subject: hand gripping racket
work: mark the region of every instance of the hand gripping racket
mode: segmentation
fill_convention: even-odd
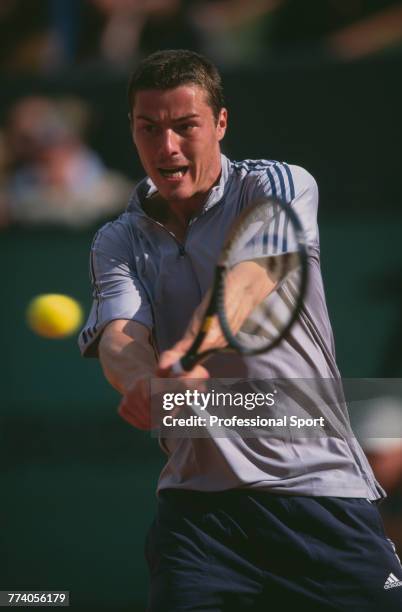
[[[172,368],[173,372],[178,374],[192,369],[196,363],[201,362],[218,350],[233,350],[245,356],[255,355],[269,351],[276,347],[287,334],[296,320],[302,307],[308,280],[307,251],[304,231],[298,217],[290,205],[273,198],[266,198],[252,204],[237,217],[230,231],[216,267],[210,301],[205,313],[202,325],[190,349]],[[258,277],[262,292],[261,297],[243,317],[240,323],[232,320],[230,304],[233,295],[233,285],[243,270],[247,275],[247,267],[251,262],[258,265]],[[200,351],[201,346],[216,315],[227,344],[225,348],[212,348]],[[264,294],[265,285],[271,289]]]

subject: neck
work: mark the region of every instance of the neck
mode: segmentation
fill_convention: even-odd
[[[183,240],[191,218],[201,210],[206,200],[208,194],[203,194],[196,198],[195,197],[185,202],[173,201],[168,202],[161,197],[159,193],[157,193],[145,203],[144,210],[148,215],[165,226],[169,231],[173,232],[177,239]]]
[[[179,223],[185,226],[187,226],[191,218],[201,211],[208,197],[209,192],[202,194],[198,194],[189,199],[184,202],[180,201],[172,201],[167,203],[170,215],[169,216],[175,219]]]
[[[191,218],[196,215],[201,211],[207,200],[212,188],[218,184],[221,177],[222,169],[220,167],[215,179],[207,192],[194,194],[192,197],[184,201],[177,201],[173,200],[167,202],[170,216],[174,218],[180,223],[187,226]]]

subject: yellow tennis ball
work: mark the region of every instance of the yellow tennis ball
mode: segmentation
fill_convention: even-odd
[[[32,331],[45,338],[64,338],[74,333],[79,327],[83,319],[83,312],[79,303],[69,296],[58,294],[43,294],[32,299],[28,306],[27,313],[27,322]]]

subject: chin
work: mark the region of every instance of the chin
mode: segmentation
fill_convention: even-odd
[[[167,188],[163,185],[160,189],[158,188],[159,192],[162,197],[168,201],[175,200],[173,201],[187,200],[191,198],[195,193],[191,190],[182,186]]]

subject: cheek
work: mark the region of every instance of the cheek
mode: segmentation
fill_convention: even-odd
[[[212,133],[208,132],[201,137],[195,141],[191,143],[191,148],[188,155],[193,155],[194,160],[197,161],[200,166],[209,166],[211,161],[212,156],[215,154],[216,144],[216,139]]]
[[[150,147],[145,143],[138,141],[137,140],[136,145],[137,152],[143,165],[146,166],[150,165],[151,158],[151,154]]]

